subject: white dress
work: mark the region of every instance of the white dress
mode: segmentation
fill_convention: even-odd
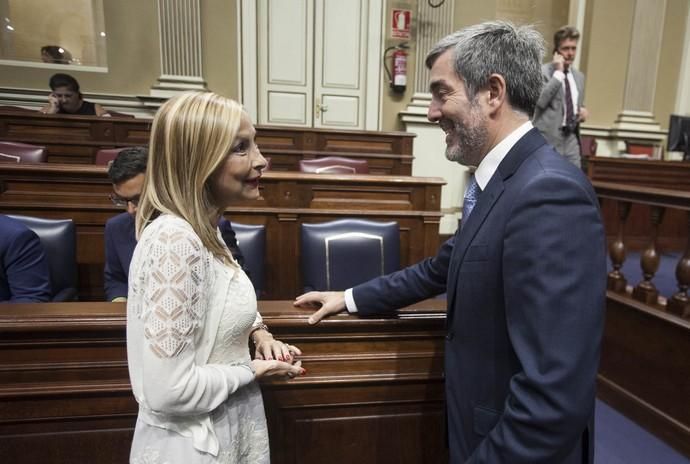
[[[134,394],[140,406],[130,457],[132,464],[232,463],[261,464],[270,462],[267,426],[259,387],[251,373],[248,340],[252,327],[262,321],[257,312],[255,292],[247,275],[236,266],[231,267],[212,257],[186,222],[172,216],[161,216],[146,228],[138,244],[130,267],[127,329],[129,366]]]

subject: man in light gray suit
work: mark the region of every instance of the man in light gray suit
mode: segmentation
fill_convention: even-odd
[[[550,144],[554,146],[558,152],[575,165],[581,167],[581,161],[579,139],[579,124],[587,119],[588,113],[583,105],[584,99],[584,75],[572,66],[575,57],[580,34],[574,27],[564,26],[554,33],[554,50],[552,62],[542,65],[542,72],[544,85],[537,103],[533,119],[534,126],[538,128]]]

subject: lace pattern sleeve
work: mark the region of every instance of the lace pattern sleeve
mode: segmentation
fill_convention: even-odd
[[[266,325],[263,321],[261,314],[257,311],[257,314],[254,322],[252,325],[252,330],[264,329],[268,329]]]
[[[144,298],[143,307],[149,312],[145,317],[145,336],[149,348],[160,358],[176,357],[190,345],[194,331],[200,324],[203,318],[203,301],[204,285],[209,273],[209,261],[203,259],[202,244],[196,236],[178,228],[171,228],[162,231],[151,239],[147,263],[151,266],[146,272],[148,276],[148,283],[144,289]]]
[[[148,227],[137,246],[130,271],[130,297],[127,310],[132,312],[132,323],[128,322],[128,354],[137,399],[144,402],[147,408],[153,411],[183,416],[210,412],[241,387],[252,381],[254,377],[249,365],[205,364],[203,359],[198,359],[198,354],[214,340],[208,339],[208,316],[210,295],[215,284],[212,256],[188,224],[178,218],[162,217]]]

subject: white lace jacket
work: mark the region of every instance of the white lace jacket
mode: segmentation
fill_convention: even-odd
[[[134,395],[139,404],[139,419],[150,425],[175,431],[192,439],[194,447],[217,456],[218,444],[209,414],[225,401],[233,392],[255,379],[250,365],[207,364],[215,339],[225,300],[235,268],[231,268],[226,272],[213,272],[215,258],[205,247],[186,221],[172,215],[162,215],[146,227],[135,250],[130,268],[127,310],[127,345],[129,372]],[[261,323],[261,316],[257,314],[255,326]]]

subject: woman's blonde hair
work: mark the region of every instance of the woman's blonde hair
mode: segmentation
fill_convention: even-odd
[[[162,105],[154,117],[151,132],[146,176],[136,215],[136,234],[138,240],[146,225],[160,214],[170,214],[180,217],[189,223],[206,248],[219,258],[228,258],[228,253],[218,238],[213,219],[223,212],[213,200],[209,179],[228,154],[239,128],[243,110],[239,103],[211,92],[188,92],[172,98]]]

